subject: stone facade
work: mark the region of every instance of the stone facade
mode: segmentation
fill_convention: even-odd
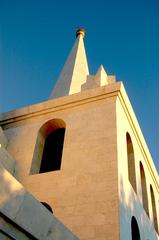
[[[129,101],[125,91],[122,86],[122,95],[119,95],[117,102],[117,136],[118,168],[118,178],[119,194],[120,216],[120,239],[131,239],[131,220],[132,216],[135,216],[139,227],[141,239],[149,239],[154,240],[159,239],[158,225],[159,223],[159,210],[158,206],[159,192],[159,183],[158,174],[156,170],[152,159],[145,141],[132,108]],[[128,157],[126,145],[126,133],[129,133],[131,137],[134,152],[134,156],[135,170],[134,170],[136,185],[136,192],[129,180],[128,163]],[[156,229],[154,229],[154,215],[152,199],[151,195],[150,186],[152,186],[154,193],[155,198],[156,214]],[[145,177],[145,194],[142,193],[143,188],[142,175],[140,169],[141,163],[144,169]],[[146,200],[147,197],[147,212],[144,208],[144,203]]]
[[[42,240],[64,240],[62,239],[74,240],[79,239],[68,229],[53,215],[36,199],[27,191],[25,189],[21,183],[17,181],[15,176],[16,162],[6,149],[6,143],[7,138],[1,128],[1,133],[0,141],[1,145],[0,150],[0,181],[1,185],[0,190],[0,239],[3,240],[13,239],[20,240],[30,239],[37,240],[37,239]]]
[[[149,239],[158,239],[158,235],[155,231],[153,226],[152,207],[149,189],[150,183],[153,187],[157,208],[158,190],[158,176],[142,134],[124,89],[122,83],[118,82],[107,86],[89,90],[81,93],[53,100],[48,101],[5,114],[1,115],[1,125],[7,138],[9,139],[7,148],[10,153],[16,160],[16,171],[15,176],[33,196],[41,202],[47,202],[53,209],[55,215],[81,239],[98,239],[102,240],[107,239],[131,239],[131,219],[134,215],[138,222],[141,236],[145,236]],[[48,121],[54,119],[62,119],[66,125],[66,131],[63,150],[61,170],[37,174],[30,174],[38,132],[41,126]],[[135,155],[135,161],[137,181],[137,194],[132,187],[128,178],[128,174],[126,140],[126,131],[130,134],[132,139]],[[143,208],[141,193],[141,185],[139,169],[139,161],[142,161],[145,170],[150,213],[149,218]]]
[[[159,221],[158,201],[159,197],[159,183],[158,175],[136,118],[124,88],[122,82],[115,82],[115,77],[107,75],[102,66],[95,76],[88,75],[85,52],[76,54],[76,51],[84,51],[83,41],[81,35],[76,43],[63,71],[68,89],[64,89],[60,92],[62,81],[61,76],[57,88],[57,98],[0,115],[0,142],[1,146],[0,153],[0,159],[2,167],[2,180],[5,170],[13,189],[13,195],[5,198],[8,193],[5,189],[9,185],[4,181],[1,197],[1,208],[2,213],[25,230],[19,233],[24,235],[28,240],[26,232],[39,239],[66,239],[97,240],[133,240],[138,239],[155,240],[159,239],[158,233]],[[40,168],[47,138],[50,133],[61,128],[65,128],[64,140],[61,161],[59,169],[41,172]],[[75,94],[70,95],[70,81],[77,80],[80,63],[80,55],[86,64],[79,79],[78,88]],[[47,203],[53,209],[54,215],[50,214],[39,202]],[[77,63],[74,72],[70,71],[68,61],[74,67],[73,61]],[[5,205],[11,209],[11,217],[5,210]],[[3,226],[9,226],[3,217]],[[28,218],[33,218],[33,223],[28,222]],[[39,223],[34,219],[37,213]],[[4,204],[9,198],[9,204]],[[19,185],[17,193],[15,187]],[[68,227],[75,235],[69,232]],[[81,47],[77,48],[79,41]],[[56,217],[63,223],[59,223]],[[66,97],[63,90],[67,92]],[[14,202],[14,198],[19,199]],[[21,210],[16,212],[16,208]],[[0,232],[0,236],[5,233]]]
[[[118,239],[119,233],[118,218],[119,220],[118,201],[117,160],[116,121],[116,113],[115,108],[117,95],[113,91],[119,89],[120,83],[112,85],[107,88],[100,88],[79,94],[53,100],[23,109],[16,112],[17,116],[14,116],[14,112],[10,114],[14,120],[7,124],[8,118],[2,122],[4,131],[10,142],[8,146],[8,150],[16,160],[17,164],[15,177],[24,185],[26,189],[30,192],[41,202],[47,202],[53,209],[55,215],[81,239],[104,239],[107,233],[113,228],[110,239]],[[47,173],[30,175],[30,173],[38,132],[41,126],[46,122],[53,119],[62,119],[66,125],[66,131],[64,143],[61,170]]]

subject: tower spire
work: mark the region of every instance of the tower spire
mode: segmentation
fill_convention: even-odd
[[[50,99],[53,98],[57,98],[63,96],[69,95],[80,92],[81,91],[81,87],[86,81],[89,74],[89,72],[85,50],[84,43],[83,39],[85,34],[85,30],[82,28],[78,28],[76,32],[76,40],[72,49],[62,70],[60,74],[56,84],[51,94]]]

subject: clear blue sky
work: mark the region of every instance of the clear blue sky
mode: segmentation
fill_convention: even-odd
[[[3,112],[46,100],[49,95],[54,84],[70,50],[75,40],[75,30],[79,25],[87,29],[85,43],[89,64],[90,72],[95,73],[100,64],[103,64],[109,74],[115,74],[118,80],[123,81],[151,153],[159,171],[159,0],[111,0],[85,1],[39,0],[0,0],[0,112]]]

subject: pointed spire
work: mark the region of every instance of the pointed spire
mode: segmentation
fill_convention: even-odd
[[[61,96],[71,95],[72,94],[77,93],[81,91],[81,87],[86,81],[88,74],[89,76],[89,71],[87,61],[84,44],[83,39],[85,34],[85,30],[81,28],[78,28],[76,32],[76,40],[74,45],[66,62],[55,86],[51,94],[50,98],[57,98]]]

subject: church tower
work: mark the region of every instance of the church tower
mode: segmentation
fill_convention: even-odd
[[[101,65],[95,75],[90,75],[84,45],[85,29],[78,29],[76,33],[76,39],[73,47],[48,101],[32,105],[12,112],[0,114],[0,124],[3,130],[3,134],[8,142],[5,147],[14,160],[12,175],[39,201],[47,204],[52,210],[54,215],[81,240],[155,240],[159,239],[159,210],[158,206],[159,194],[159,180],[157,172],[142,133],[122,82],[116,82],[115,76],[109,75]]]

